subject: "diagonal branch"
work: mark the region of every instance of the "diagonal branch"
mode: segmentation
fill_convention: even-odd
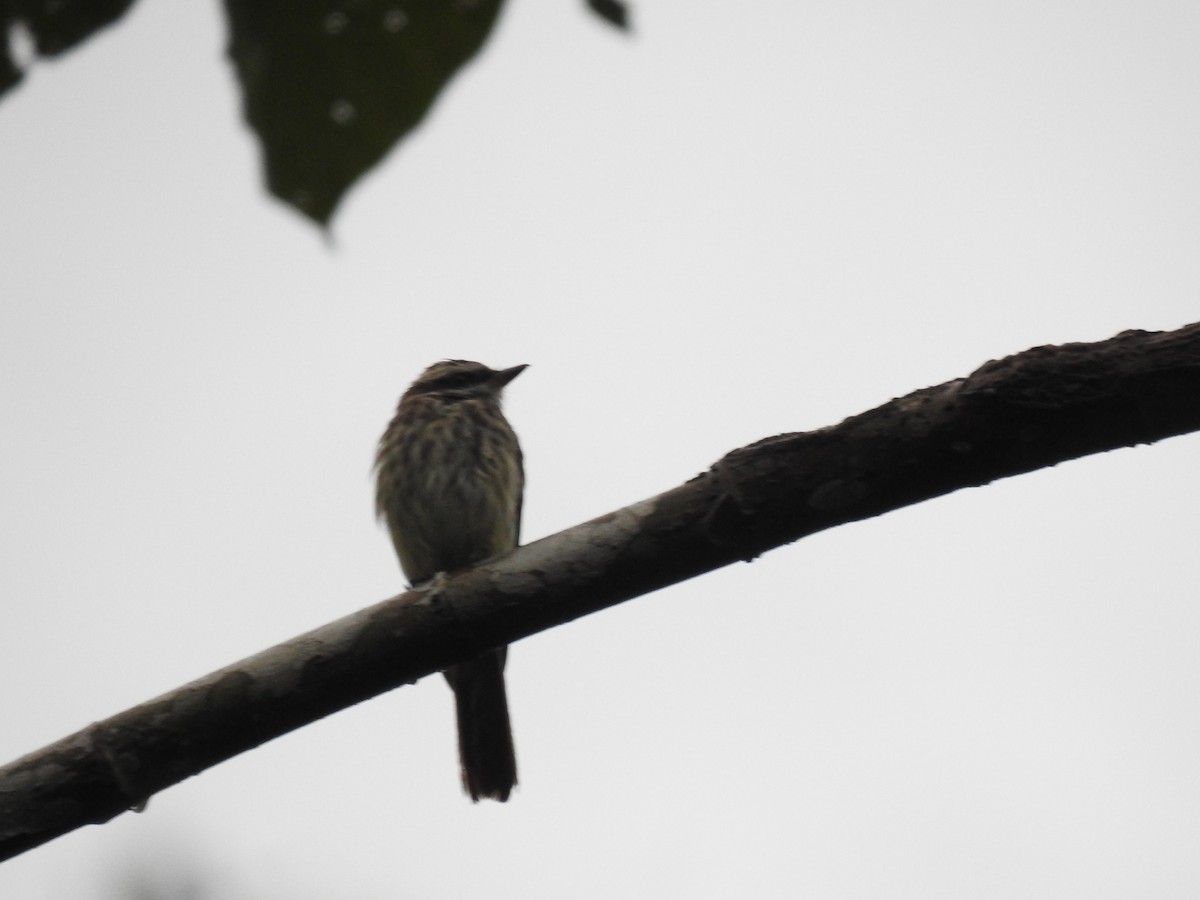
[[[9,858],[85,824],[105,822],[172,784],[310,722],[498,646],[834,526],[1082,456],[1200,430],[1200,329],[1200,322],[1173,332],[1128,331],[1101,343],[1040,347],[985,365],[966,378],[918,391],[833,426],[810,433],[780,435],[731,452],[706,472],[672,490],[522,547],[507,556],[412,590],[286,642],[92,726],[0,769],[0,859]]]

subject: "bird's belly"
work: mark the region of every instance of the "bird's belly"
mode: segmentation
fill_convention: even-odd
[[[452,477],[426,473],[423,483],[408,495],[411,500],[396,515],[395,529],[400,539],[397,546],[406,575],[415,582],[423,580],[440,571],[456,571],[510,549],[516,545],[517,498],[515,491],[499,479],[483,477],[477,470],[447,466],[439,467],[442,472],[453,473]]]

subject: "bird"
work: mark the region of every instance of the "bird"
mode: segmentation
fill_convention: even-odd
[[[519,541],[524,482],[523,457],[517,437],[501,410],[501,392],[527,365],[496,370],[471,360],[442,360],[427,367],[403,394],[376,453],[376,512],[389,531],[403,573],[414,587],[439,575],[465,568],[514,549]],[[502,646],[473,660],[451,666],[443,672],[455,695],[459,753],[463,788],[474,802],[484,798],[505,802],[518,780],[504,676],[508,647]]]

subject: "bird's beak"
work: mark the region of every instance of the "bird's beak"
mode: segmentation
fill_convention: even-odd
[[[498,390],[507,385],[527,368],[527,364],[522,364],[507,369],[496,371],[491,379],[491,383],[494,388]]]

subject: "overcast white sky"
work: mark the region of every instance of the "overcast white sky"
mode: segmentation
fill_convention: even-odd
[[[14,758],[193,678],[396,592],[402,578],[371,509],[371,452],[401,390],[426,363],[449,356],[532,366],[509,391],[507,410],[527,450],[526,539],[536,538],[681,483],[730,449],[771,434],[819,427],[1036,344],[1105,339],[1125,328],[1172,329],[1200,318],[1200,4],[1179,2],[637,2],[637,35],[624,39],[569,2],[512,1],[480,59],[456,80],[424,127],[356,190],[334,222],[333,243],[261,193],[255,144],[242,126],[217,4],[141,0],[125,21],[0,101],[0,245],[5,246],[0,324],[1,759]],[[114,900],[133,873],[165,885],[197,878],[220,900],[439,898],[1169,898],[1200,894],[1200,620],[1196,584],[1200,437],[1191,436],[1062,465],[834,531],[522,642],[510,652],[510,688],[522,784],[512,803],[472,807],[458,792],[449,689],[433,678],[308,727],[154,797],[148,812],[77,832],[0,867],[0,895],[18,900]]]

